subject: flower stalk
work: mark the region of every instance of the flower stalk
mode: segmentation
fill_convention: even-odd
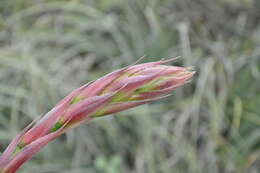
[[[56,138],[69,129],[73,127],[97,117],[100,117],[121,111],[153,101],[160,99],[176,88],[181,86],[184,84],[193,76],[194,72],[184,67],[162,65],[173,60],[172,59],[129,66],[115,71],[95,81],[89,83],[73,91],[66,97],[62,100],[49,112],[39,120],[25,128],[22,132],[15,137],[0,157],[0,173],[15,173],[20,166],[51,141]]]

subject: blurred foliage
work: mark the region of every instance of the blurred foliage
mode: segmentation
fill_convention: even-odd
[[[172,97],[160,101],[111,116],[98,119],[69,132],[50,144],[21,168],[20,172],[54,173],[58,172],[69,173],[98,173],[102,172],[113,173],[179,173],[190,172],[194,173],[219,172],[227,173],[260,172],[260,23],[260,0],[25,0],[1,0],[0,9],[0,150],[4,150],[8,143],[26,124],[51,109],[58,101],[72,90],[113,70],[134,63],[139,57],[146,56],[142,61],[152,61],[182,55],[182,58],[174,64],[186,66],[193,66],[197,73],[193,80],[183,88],[177,90]]]

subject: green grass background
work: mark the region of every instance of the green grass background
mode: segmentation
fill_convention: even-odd
[[[144,55],[142,62],[153,61],[168,57],[183,56],[175,64],[194,68],[197,72],[190,83],[179,89],[169,98],[123,112],[95,120],[70,131],[50,144],[23,166],[18,173],[210,173],[260,173],[260,11],[260,0],[254,0],[0,0],[0,152],[4,149],[13,137],[32,120],[50,110],[55,104],[72,90],[113,70],[131,64]]]

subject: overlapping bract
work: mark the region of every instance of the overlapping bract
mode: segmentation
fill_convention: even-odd
[[[167,60],[165,61],[161,61],[153,62],[126,67],[113,72],[95,81],[85,85],[75,90],[61,101],[49,112],[32,127],[29,127],[19,134],[10,144],[0,158],[0,170],[4,173],[14,173],[24,162],[30,158],[50,141],[60,135],[69,128],[96,117],[107,115],[127,109],[159,99],[171,91],[187,82],[193,75],[195,73],[183,67],[161,65],[172,60]]]

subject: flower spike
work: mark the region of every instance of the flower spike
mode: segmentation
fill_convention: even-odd
[[[136,64],[114,71],[95,81],[89,83],[73,91],[58,103],[55,107],[32,126],[29,126],[23,130],[20,134],[15,137],[0,157],[0,173],[15,173],[18,168],[48,143],[69,129],[89,120],[128,109],[153,101],[169,96],[166,94],[183,85],[193,76],[195,72],[188,68],[163,65],[166,63],[174,61],[176,58],[166,60],[163,60],[141,64]]]

